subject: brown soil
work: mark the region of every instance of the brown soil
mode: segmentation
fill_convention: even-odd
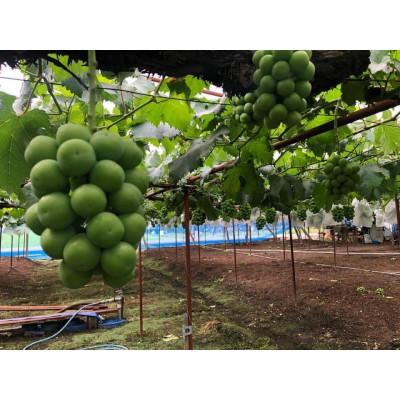
[[[350,245],[350,252],[381,253],[399,253],[382,255],[364,254],[355,255],[337,254],[337,268],[335,268],[333,254],[319,254],[315,251],[332,251],[331,244],[320,244],[315,242],[311,245],[295,243],[295,250],[306,250],[306,253],[294,252],[297,290],[297,301],[295,306],[290,251],[286,251],[286,262],[282,252],[270,252],[282,248],[282,243],[269,242],[252,246],[252,256],[249,255],[248,245],[238,246],[237,263],[238,301],[251,305],[253,312],[240,315],[237,310],[231,310],[231,317],[258,329],[260,334],[271,337],[278,348],[294,349],[305,348],[364,349],[390,349],[400,347],[400,249],[387,244],[379,246],[367,245]],[[235,286],[234,258],[232,251],[224,252],[224,246],[213,246],[213,248],[201,249],[201,262],[199,266],[197,248],[192,248],[191,257],[194,288],[201,288],[202,283],[217,279],[229,289]],[[174,249],[163,249],[160,254],[156,249],[147,254],[165,260],[169,263],[171,269],[182,276],[184,260],[184,249],[179,248],[177,262]],[[338,244],[337,251],[346,254],[346,246]],[[367,293],[361,294],[356,290],[363,286]],[[384,289],[384,295],[374,292],[379,288]]]

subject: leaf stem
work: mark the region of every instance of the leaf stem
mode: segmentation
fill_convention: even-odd
[[[88,122],[89,128],[92,133],[96,131],[96,110],[95,112],[96,104],[96,88],[97,84],[96,75],[96,66],[97,66],[95,50],[88,50],[88,69],[89,91],[88,116]]]

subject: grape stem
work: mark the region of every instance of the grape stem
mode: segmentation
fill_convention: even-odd
[[[88,116],[88,122],[89,128],[92,133],[96,131],[96,114],[95,110],[96,104],[96,88],[97,84],[96,75],[96,69],[97,63],[96,58],[96,54],[95,50],[88,50],[88,69],[89,91]]]

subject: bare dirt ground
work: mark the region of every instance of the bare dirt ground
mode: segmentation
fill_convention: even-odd
[[[337,246],[337,268],[334,267],[334,261],[332,243],[295,243],[295,264],[297,291],[297,300],[296,305],[294,299],[290,253],[286,247],[286,261],[281,251],[283,243],[271,241],[267,243],[253,244],[251,256],[247,245],[237,246],[237,301],[251,306],[252,312],[234,316],[251,326],[259,329],[260,334],[268,335],[279,348],[301,349],[314,348],[355,349],[391,349],[400,347],[400,247],[387,244],[378,246],[370,245],[350,244],[350,255],[346,255],[346,247],[343,243]],[[192,247],[191,255],[194,287],[200,287],[211,280],[217,280],[230,289],[235,286],[234,258],[231,245],[226,252],[223,246],[213,246],[206,249],[201,248],[201,261],[199,265],[197,247]],[[175,249],[152,250],[146,254],[168,262],[171,270],[175,270],[177,275],[182,274],[184,259],[183,249],[178,249],[178,259],[176,260]],[[237,313],[237,308],[231,311]]]

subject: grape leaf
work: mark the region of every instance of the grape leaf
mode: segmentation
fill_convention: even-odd
[[[20,186],[29,173],[29,168],[24,159],[24,152],[27,145],[31,139],[35,136],[43,129],[50,129],[48,117],[45,112],[38,110],[33,110],[20,116],[14,115],[6,119],[0,118],[0,187],[4,188],[9,193],[18,193],[20,190]]]
[[[172,161],[169,165],[170,176],[174,181],[178,181],[180,179],[186,174],[191,171],[200,166],[203,158],[208,156],[212,150],[217,139],[223,135],[228,134],[228,129],[225,127],[220,127],[215,133],[210,136],[204,141],[201,139],[197,139],[193,141],[189,149],[185,154],[178,158]]]
[[[374,130],[375,142],[376,144],[381,145],[385,153],[386,154],[390,154],[394,152],[398,152],[400,149],[400,128],[395,125],[384,124],[379,126]]]
[[[359,184],[357,188],[360,193],[368,200],[377,200],[384,192],[386,188],[384,184],[385,179],[390,179],[390,174],[388,170],[377,165],[373,164],[366,164],[361,167],[359,173],[361,178]]]

